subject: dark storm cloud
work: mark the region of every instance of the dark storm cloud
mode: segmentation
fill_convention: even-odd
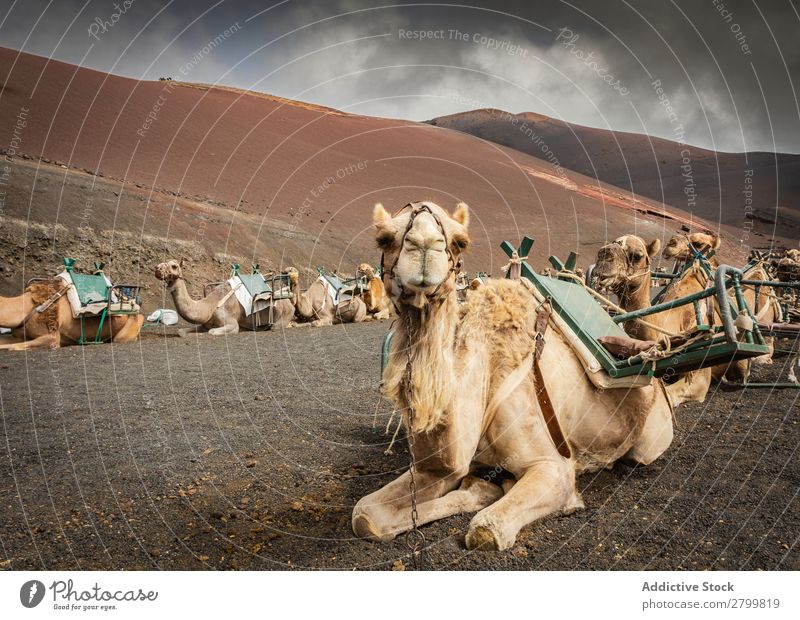
[[[391,6],[344,0],[333,2],[152,2],[136,0],[121,14],[122,2],[51,2],[42,1],[17,2],[1,19],[0,44],[138,78],[153,79],[163,74],[198,82],[219,82],[312,101],[356,112],[421,120],[478,107],[495,107],[513,111],[532,111],[581,124],[645,133],[720,150],[757,150],[800,151],[800,109],[794,81],[800,73],[800,48],[795,41],[800,19],[793,3],[722,0],[569,2],[550,1],[473,3],[470,7],[388,2]],[[235,34],[220,39],[220,33],[238,22]],[[97,23],[96,37],[88,32]]]

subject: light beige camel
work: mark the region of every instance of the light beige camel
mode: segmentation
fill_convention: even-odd
[[[198,300],[193,299],[187,289],[182,270],[182,261],[171,260],[158,264],[155,270],[155,277],[165,282],[168,291],[172,296],[176,311],[187,322],[194,324],[194,327],[179,329],[179,336],[185,337],[191,334],[208,332],[212,336],[238,333],[240,329],[253,330],[269,325],[270,315],[270,307],[248,316],[234,294],[230,285],[226,282],[217,286],[203,298]],[[272,327],[282,328],[289,326],[294,315],[294,307],[292,301],[288,299],[273,300]]]
[[[599,249],[593,273],[601,289],[610,290],[618,296],[620,307],[628,312],[651,307],[651,260],[660,250],[660,240],[656,239],[648,244],[636,235],[625,235]],[[634,338],[650,341],[659,341],[664,337],[664,333],[677,335],[692,329],[697,324],[693,304],[688,304],[646,317],[646,321],[627,321],[624,326],[625,331]],[[709,389],[712,375],[710,367],[682,374],[668,389],[673,405],[689,401],[703,402]],[[704,290],[708,286],[709,277],[697,264],[686,269],[681,277],[672,280],[661,301],[666,302]],[[709,315],[709,305],[705,300],[700,302],[703,315]]]
[[[717,236],[709,233],[701,232],[694,233],[674,235],[668,242],[664,248],[662,255],[665,259],[674,260],[679,263],[684,263],[694,259],[696,253],[701,252],[705,253],[711,250],[718,250],[721,244],[721,239]],[[712,256],[709,260],[710,265],[715,268],[718,264],[715,257]]]
[[[357,275],[362,275],[367,279],[368,285],[368,290],[364,293],[363,298],[367,310],[373,318],[377,320],[388,319],[392,315],[391,306],[391,301],[387,295],[385,289],[381,276],[376,275],[375,269],[367,263],[363,263],[358,266]]]
[[[309,287],[306,291],[301,291],[299,284],[299,272],[294,267],[289,267],[285,271],[290,277],[290,284],[293,296],[293,302],[298,318],[308,324],[315,326],[331,325],[335,323],[348,323],[361,322],[369,319],[366,305],[360,297],[355,296],[335,304],[324,283],[318,277]]]
[[[551,513],[573,511],[583,505],[575,484],[575,472],[604,468],[622,457],[644,464],[654,461],[669,447],[673,436],[671,408],[660,381],[634,389],[595,389],[580,361],[551,318],[538,364],[544,381],[537,385],[532,370],[538,302],[519,280],[491,280],[474,290],[460,308],[456,298],[455,279],[462,251],[468,244],[468,207],[461,203],[451,215],[431,202],[409,204],[393,217],[379,204],[375,209],[376,238],[389,267],[383,277],[387,293],[398,301],[398,324],[383,377],[384,393],[402,413],[406,429],[413,441],[418,521],[421,525],[453,514],[480,511],[471,521],[465,540],[469,548],[509,549],[521,528]],[[379,490],[361,499],[353,509],[352,528],[359,537],[384,541],[412,528],[410,472],[405,473]],[[475,464],[506,469],[516,480],[501,487],[469,475]],[[567,440],[558,448],[545,420],[537,392],[546,387],[556,418],[551,420]]]
[[[19,297],[0,298],[0,326],[12,329],[11,335],[0,339],[0,348],[15,351],[39,348],[56,348],[79,343],[81,339],[81,320],[73,317],[72,310],[66,295],[66,283],[60,278],[31,283]],[[138,313],[131,315],[115,315],[106,317],[99,335],[99,341],[120,343],[136,341],[145,317]],[[100,317],[85,317],[83,324],[84,334],[91,340],[96,338],[100,324]]]

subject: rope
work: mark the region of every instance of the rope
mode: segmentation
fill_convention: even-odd
[[[628,313],[625,309],[616,304],[598,292],[586,285],[583,279],[572,273],[562,271],[558,273],[558,277],[565,277],[579,283],[586,290],[605,305],[620,313]],[[648,327],[664,335],[671,337],[676,337],[684,335],[683,333],[674,333],[641,318],[635,320]]]

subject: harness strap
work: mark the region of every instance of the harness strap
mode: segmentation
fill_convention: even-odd
[[[485,435],[493,421],[501,403],[519,386],[529,372],[533,372],[536,396],[548,431],[559,454],[568,459],[572,457],[571,449],[563,434],[550,399],[539,365],[539,359],[545,344],[544,336],[549,320],[551,309],[543,305],[537,312],[535,323],[536,327],[536,340],[529,367],[527,359],[510,374],[506,378],[495,393],[485,412],[481,430],[481,438]]]
[[[545,344],[544,335],[548,325],[551,312],[549,305],[542,305],[536,316],[535,327],[537,332],[532,365],[536,393],[538,402],[544,418],[545,423],[556,448],[561,456],[568,459],[572,458],[572,452],[557,419],[540,367],[539,361]]]
[[[48,309],[59,299],[74,285],[70,283],[50,297],[44,302],[33,308],[24,318],[21,324],[23,326],[36,314],[44,312]]]
[[[216,308],[217,309],[221,308],[234,293],[243,285],[241,281],[234,287],[232,287],[230,291],[217,303]]]

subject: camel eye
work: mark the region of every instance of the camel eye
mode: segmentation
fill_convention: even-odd
[[[380,249],[385,250],[391,248],[394,243],[394,233],[390,231],[382,231],[377,234],[376,239],[377,244]]]
[[[469,246],[469,240],[466,236],[455,234],[453,238],[452,242],[457,249],[462,250]]]
[[[636,261],[640,261],[642,258],[642,254],[638,252],[635,252],[633,255],[633,259]]]

